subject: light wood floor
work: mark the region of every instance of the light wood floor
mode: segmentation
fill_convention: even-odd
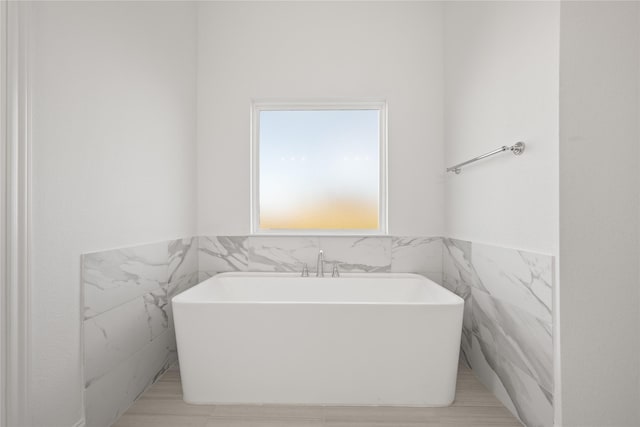
[[[450,427],[522,427],[519,422],[473,375],[467,368],[460,366],[455,403],[451,406],[444,408],[353,407],[286,406],[282,405],[189,405],[183,402],[179,371],[176,367],[168,370],[163,377],[140,397],[117,422],[113,427],[307,427],[312,426],[343,427],[433,427],[437,426]]]

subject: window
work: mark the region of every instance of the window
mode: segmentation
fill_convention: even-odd
[[[253,108],[252,162],[252,232],[257,233],[287,234],[304,233],[379,234],[386,232],[386,112],[385,102],[347,103],[336,104],[320,103],[271,103],[255,102]]]

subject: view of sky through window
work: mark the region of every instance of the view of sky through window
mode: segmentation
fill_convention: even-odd
[[[260,111],[259,122],[259,228],[264,229],[379,229],[380,165],[380,110],[364,110],[310,110]]]

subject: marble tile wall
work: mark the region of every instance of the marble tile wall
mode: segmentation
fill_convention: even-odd
[[[442,239],[438,237],[402,237],[380,236],[354,237],[272,236],[199,236],[199,257],[200,279],[203,280],[217,273],[233,271],[300,272],[306,263],[311,273],[315,271],[318,251],[323,249],[327,265],[324,271],[331,271],[331,265],[338,265],[340,272],[410,272],[425,275],[438,283],[442,283]]]
[[[549,256],[452,239],[444,239],[443,272],[443,285],[465,299],[465,306],[461,351],[462,357],[484,384],[528,427],[553,425],[553,364],[552,309],[553,258]]]
[[[82,271],[84,300],[83,334],[84,338],[84,365],[86,416],[87,425],[94,427],[110,426],[157,377],[176,361],[177,357],[170,299],[198,282],[198,239],[194,237],[127,248],[84,254]]]

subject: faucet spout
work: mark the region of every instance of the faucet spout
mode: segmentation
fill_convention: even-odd
[[[324,255],[323,250],[320,250],[318,254],[317,260],[316,277],[324,277]]]

